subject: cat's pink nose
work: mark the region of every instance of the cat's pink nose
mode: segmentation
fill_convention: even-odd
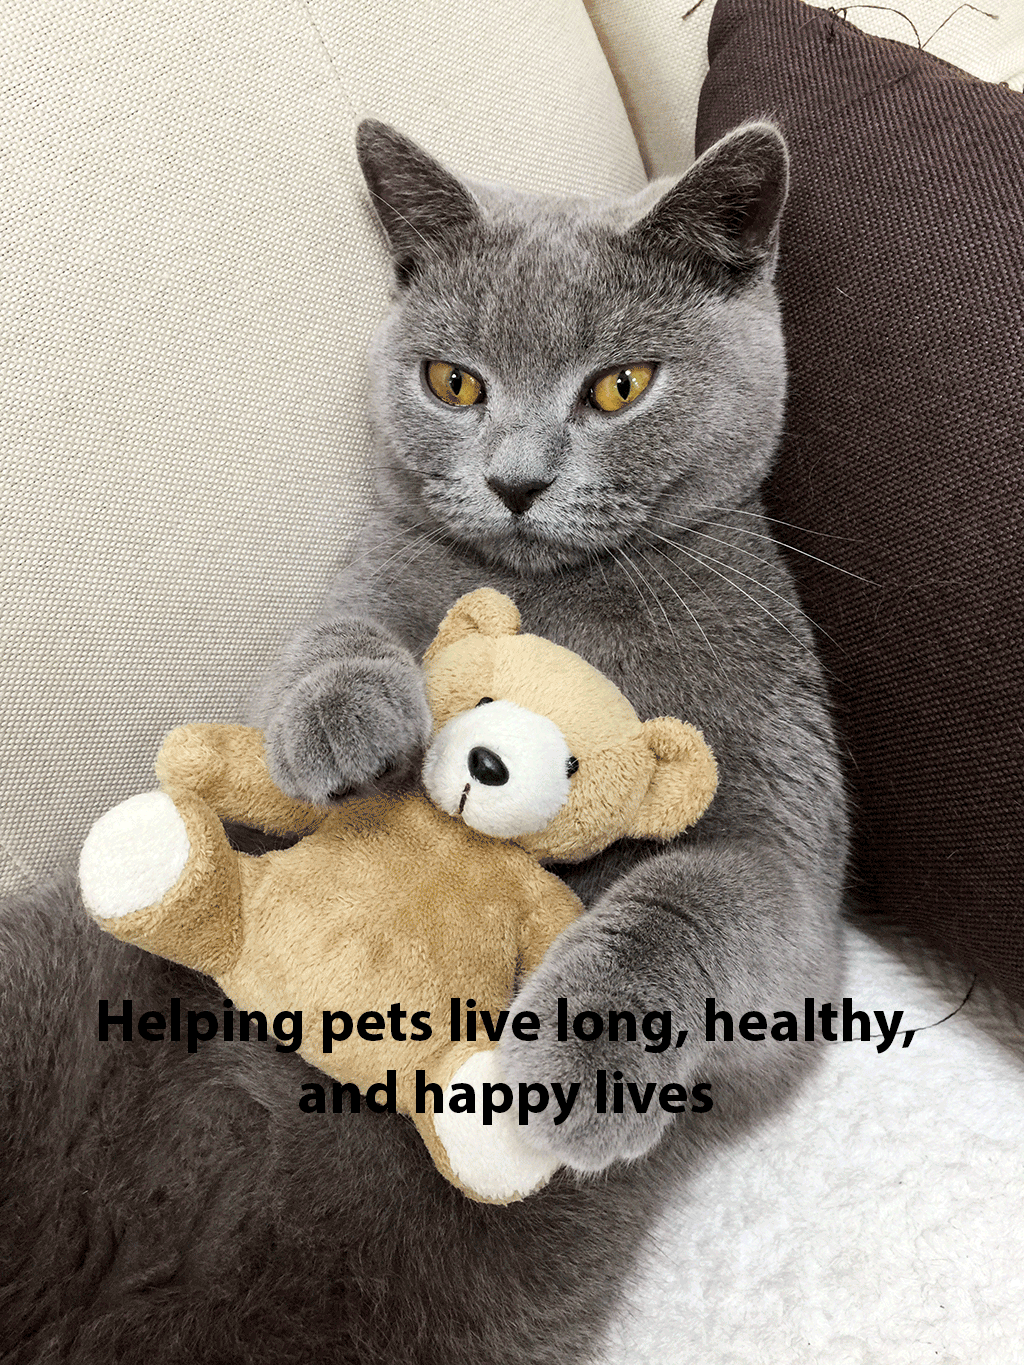
[[[551,486],[554,480],[544,480],[509,482],[495,476],[489,476],[486,480],[488,485],[514,515],[522,515],[533,503],[538,496]]]

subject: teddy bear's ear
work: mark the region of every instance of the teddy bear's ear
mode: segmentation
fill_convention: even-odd
[[[442,621],[436,636],[425,652],[423,662],[428,665],[440,651],[462,639],[475,634],[491,637],[510,636],[519,633],[520,615],[514,603],[508,597],[493,589],[483,588],[462,596],[451,608]]]
[[[717,785],[717,767],[713,756],[699,731],[692,726],[672,718],[664,717],[648,720],[643,724],[641,738],[655,757],[656,766],[647,791],[632,821],[629,833],[633,838],[671,839],[694,823],[704,812],[714,796]]]

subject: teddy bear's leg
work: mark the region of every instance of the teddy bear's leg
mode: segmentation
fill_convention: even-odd
[[[164,791],[152,791],[133,796],[107,812],[91,827],[80,856],[80,880],[87,909],[97,918],[120,918],[156,903],[177,882],[189,858],[190,846],[185,825],[169,796]]]
[[[505,1111],[486,1114],[487,1096],[499,1107],[505,1102],[504,1078],[498,1066],[496,1049],[471,1051],[459,1065],[445,1087],[443,1111],[414,1114],[415,1120],[440,1170],[473,1197],[484,1202],[509,1203],[527,1196],[546,1184],[560,1163],[534,1150],[523,1140],[518,1111],[518,1096],[513,1090],[511,1106]],[[452,1100],[465,1102],[471,1089],[475,1112],[462,1112],[451,1107]]]
[[[241,946],[241,892],[238,856],[231,848],[219,819],[203,800],[190,792],[170,792],[159,790],[132,797],[110,810],[94,824],[83,845],[79,866],[79,877],[85,906],[103,928],[117,937],[210,974],[217,974],[232,964]]]

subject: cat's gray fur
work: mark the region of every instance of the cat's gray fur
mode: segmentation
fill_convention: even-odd
[[[100,935],[61,889],[9,908],[0,924],[3,1016],[4,1272],[0,1277],[0,1354],[5,1361],[282,1362],[315,1359],[364,1365],[566,1365],[593,1350],[654,1215],[695,1165],[781,1102],[814,1053],[803,1044],[701,1042],[706,997],[732,1011],[773,1011],[835,994],[845,819],[836,753],[810,632],[762,516],[759,493],[783,420],[784,360],[771,278],[786,177],[785,149],[773,128],[752,124],[710,151],[675,190],[660,184],[627,202],[538,199],[489,186],[468,189],[392,130],[370,123],[360,129],[359,154],[396,262],[396,301],[374,344],[372,408],[380,467],[380,504],[353,564],[341,574],[319,619],[295,637],[267,691],[268,752],[283,787],[320,800],[372,781],[405,782],[423,745],[428,721],[415,661],[458,594],[488,583],[516,599],[526,628],[576,650],[620,684],[642,716],[676,714],[701,725],[720,762],[720,793],[696,828],[669,848],[625,843],[565,875],[590,907],[524,988],[517,1005],[549,1017],[554,998],[567,995],[571,1010],[667,1009],[693,1026],[685,1047],[658,1053],[602,1042],[502,1044],[511,1078],[584,1081],[584,1095],[598,1067],[642,1079],[712,1082],[710,1115],[602,1116],[579,1104],[568,1123],[530,1125],[534,1138],[570,1164],[542,1192],[508,1209],[473,1204],[438,1177],[408,1120],[371,1114],[311,1117],[296,1108],[306,1064],[263,1045],[206,1044],[195,1057],[169,1045],[96,1043],[98,996],[158,1009],[173,994],[194,1008],[221,1000],[207,981]],[[609,417],[584,402],[593,375],[611,365],[657,361],[650,389],[633,405]],[[421,367],[431,357],[463,363],[486,381],[486,405],[448,409],[425,389]],[[515,515],[498,493],[526,485],[534,501]],[[701,1210],[685,1213],[700,1237]]]

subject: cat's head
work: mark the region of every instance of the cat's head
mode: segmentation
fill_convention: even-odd
[[[377,334],[371,356],[372,402],[384,497],[402,504],[410,522],[442,529],[485,559],[527,574],[545,572],[623,545],[659,516],[697,520],[704,509],[734,502],[762,482],[781,427],[786,375],[777,306],[771,283],[787,179],[786,144],[769,123],[746,124],[709,149],[680,180],[656,182],[635,196],[587,200],[542,196],[459,180],[414,143],[383,124],[367,121],[359,127],[357,153],[395,262],[395,299]]]

